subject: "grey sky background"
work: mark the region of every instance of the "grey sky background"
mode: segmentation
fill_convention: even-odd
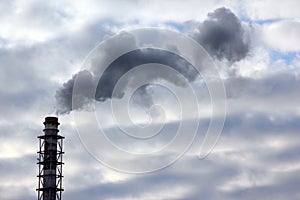
[[[219,1],[139,1],[50,1],[0,1],[0,112],[0,199],[7,200],[36,199],[37,175],[37,167],[36,163],[38,144],[37,136],[42,134],[44,116],[54,115],[59,108],[64,114],[59,116],[60,125],[60,133],[66,137],[65,144],[64,187],[63,200],[98,199],[214,199],[229,200],[246,199],[299,200],[300,170],[300,105],[299,100],[300,76],[300,25],[299,0],[276,1],[231,1],[227,0]],[[117,172],[104,166],[92,157],[84,148],[76,132],[73,114],[82,110],[70,111],[68,91],[72,88],[72,77],[80,72],[82,63],[88,54],[98,43],[123,30],[130,30],[144,27],[158,27],[174,30],[190,36],[203,45],[213,58],[221,74],[225,85],[227,98],[227,116],[222,135],[213,152],[205,160],[200,160],[196,157],[208,123],[211,110],[207,90],[200,78],[191,77],[191,82],[200,100],[200,129],[196,140],[187,153],[172,166],[154,173],[139,175]],[[142,105],[148,98],[166,105],[168,127],[165,131],[171,135],[178,119],[174,99],[161,89],[149,87],[137,95],[131,107],[138,118],[148,118],[142,113],[150,104]],[[113,124],[108,100],[97,102],[97,115],[106,128],[112,139],[127,148],[140,148],[139,144],[130,147],[124,138],[119,138],[118,131]],[[107,150],[99,148],[103,154],[118,159]],[[162,137],[155,145],[163,144],[169,137]],[[132,164],[123,157],[120,161],[127,165]],[[141,53],[141,59],[147,60],[147,53]],[[125,58],[126,62],[132,62],[133,56]],[[152,142],[142,148],[152,148]],[[83,120],[83,124],[89,128],[89,123]],[[115,70],[121,69],[121,65],[116,65]],[[183,87],[179,87],[178,92],[182,92]],[[110,80],[109,72],[106,78]]]

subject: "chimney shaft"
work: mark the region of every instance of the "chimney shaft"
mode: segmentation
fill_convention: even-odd
[[[46,117],[44,124],[44,135],[38,136],[39,140],[39,153],[38,151],[39,156],[38,160],[39,168],[39,173],[38,178],[39,176],[38,190],[37,188],[38,194],[38,200],[61,200],[61,194],[63,190],[62,187],[62,159],[63,151],[62,147],[64,137],[58,135],[59,130],[58,129],[59,123],[57,117]]]

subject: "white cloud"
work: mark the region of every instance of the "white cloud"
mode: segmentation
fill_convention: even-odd
[[[233,67],[237,70],[238,74],[244,77],[248,77],[257,78],[262,76],[266,73],[268,73],[267,71],[269,63],[269,54],[267,50],[263,48],[259,47],[258,47],[251,49],[250,56],[248,56],[244,59],[236,63],[234,63]]]
[[[299,10],[300,2],[297,0],[274,1],[272,0],[262,0],[264,1],[258,0],[255,1],[251,0],[245,0],[241,2],[241,7],[246,16],[252,20],[259,20],[280,19],[290,19],[299,18],[300,16]]]
[[[267,45],[269,45],[272,49],[284,52],[296,51],[300,51],[300,21],[296,20],[284,20],[282,21],[276,22],[263,25],[262,28],[262,36]]]
[[[69,1],[71,0],[45,2],[34,0],[27,1],[22,0],[18,1],[10,1],[0,4],[0,10],[2,13],[0,20],[1,24],[0,39],[5,41],[1,44],[7,47],[11,47],[22,44],[30,45],[39,42],[43,42],[54,39],[63,34],[70,33],[76,34],[80,30],[88,26],[96,21],[106,21],[109,23],[113,21],[130,26],[137,24],[144,26],[151,26],[160,24],[164,22],[172,21],[181,23],[190,20],[203,20],[206,16],[208,12],[212,11],[216,8],[221,7],[226,5],[226,1],[202,1],[190,0],[183,3],[178,0],[171,3],[163,1],[163,2],[157,0],[149,2],[145,1],[135,0],[123,2],[124,1],[97,1],[93,0],[83,1]],[[227,2],[227,7],[232,8],[236,8],[236,6]]]

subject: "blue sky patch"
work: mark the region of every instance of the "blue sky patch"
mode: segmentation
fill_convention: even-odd
[[[287,65],[288,63],[288,65],[292,63],[292,62],[296,57],[298,52],[292,52],[284,53],[277,51],[270,51],[269,54],[271,61],[272,62],[278,61],[279,60],[283,60]]]

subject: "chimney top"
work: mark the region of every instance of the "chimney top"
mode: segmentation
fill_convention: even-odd
[[[58,122],[58,118],[56,117],[48,116],[50,117],[46,117],[45,120],[44,125],[47,123],[53,123],[58,125],[61,123]]]

